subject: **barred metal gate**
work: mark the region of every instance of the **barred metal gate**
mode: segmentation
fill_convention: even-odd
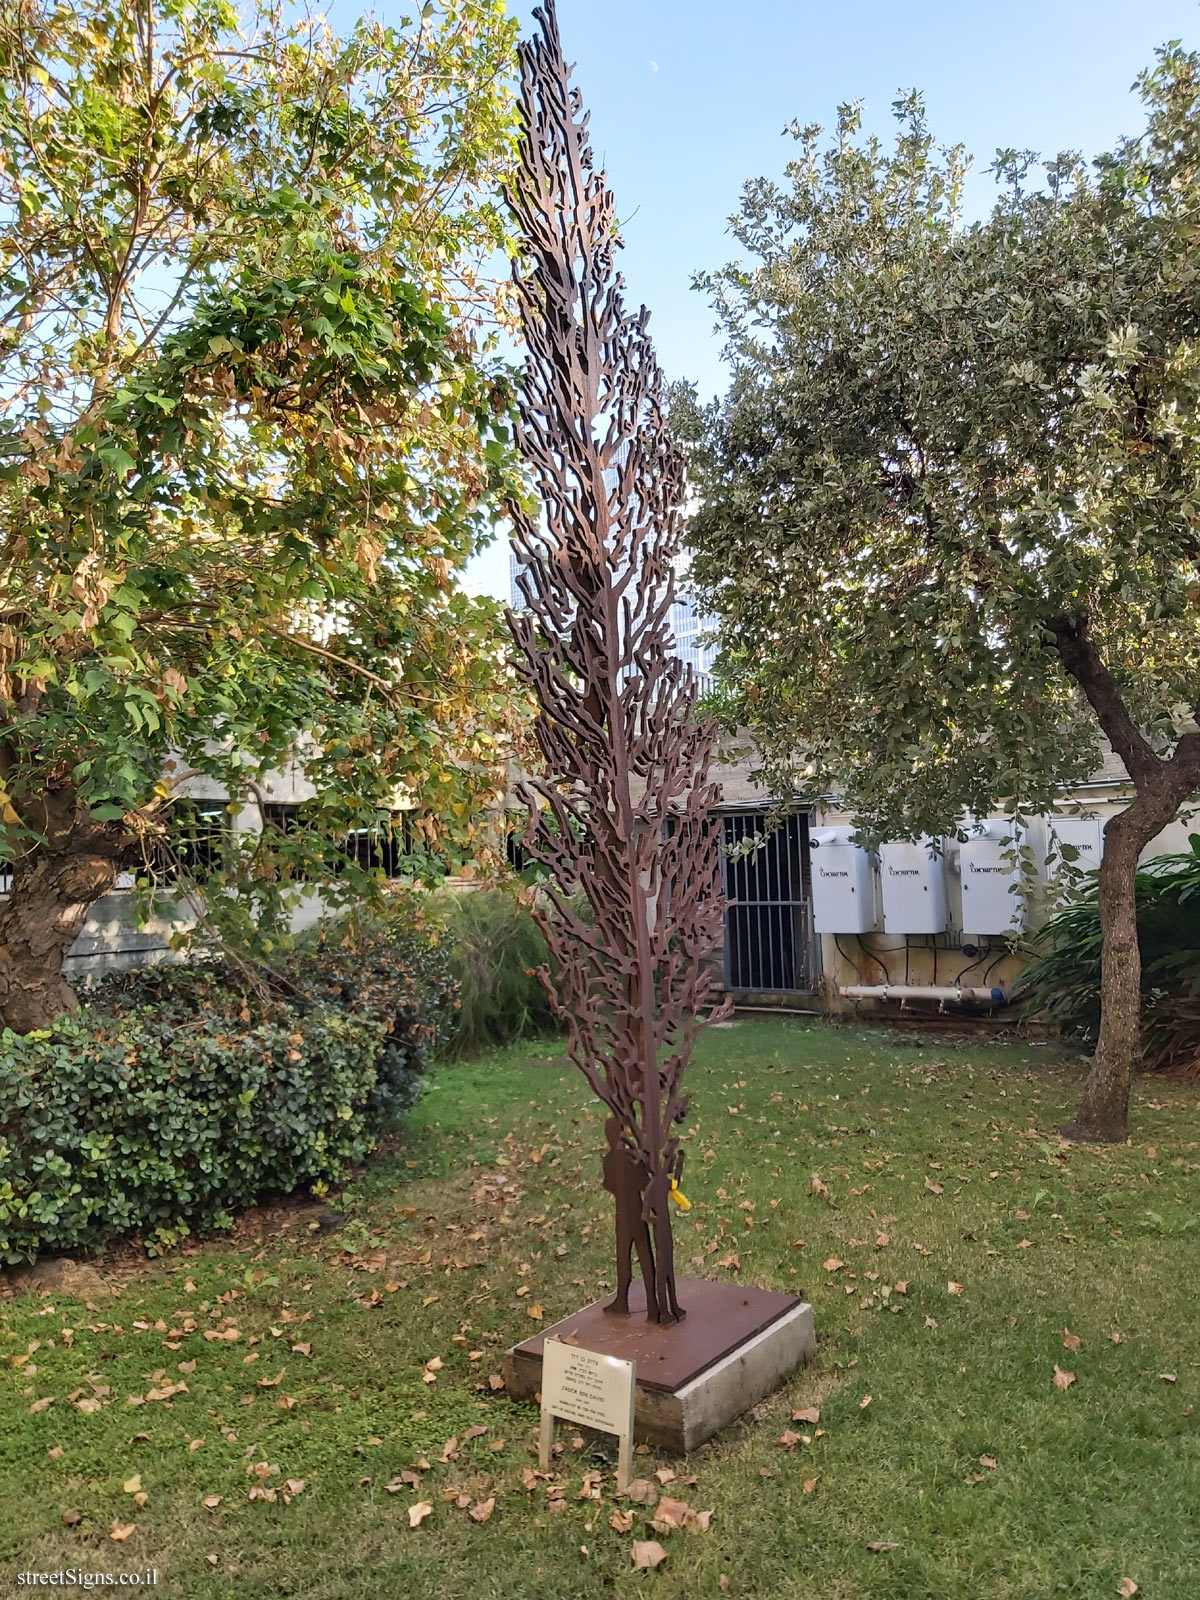
[[[809,889],[808,815],[793,812],[773,830],[766,831],[761,811],[725,814],[723,868],[728,905],[725,928],[725,983],[728,990],[773,993],[799,993],[811,991],[815,977]],[[763,841],[757,848],[730,860],[728,851],[760,835]]]

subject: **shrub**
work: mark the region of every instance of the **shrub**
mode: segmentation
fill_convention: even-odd
[[[1150,1070],[1200,1062],[1200,835],[1192,835],[1190,851],[1156,858],[1137,873],[1138,936],[1142,960],[1143,1033],[1142,1065]],[[1046,1016],[1090,1048],[1098,1038],[1100,1019],[1100,933],[1097,880],[1093,874],[1075,893],[1069,903],[1047,921],[1037,936],[1038,957],[1022,972],[1016,993],[1028,1007]]]
[[[438,895],[438,914],[444,929],[450,965],[459,990],[460,1004],[451,1021],[445,1052],[453,1056],[467,1056],[521,1039],[556,1031],[557,1024],[536,971],[549,958],[545,941],[531,914],[527,902],[506,888],[496,888]]]
[[[370,1111],[382,1041],[377,1022],[321,1012],[241,1024],[228,1013],[197,1011],[185,1022],[177,1005],[145,1005],[118,1018],[88,1011],[27,1036],[0,1033],[0,1256],[11,1261],[48,1251],[100,1246],[117,1235],[140,1234],[151,1249],[163,1249],[193,1230],[229,1226],[232,1212],[270,1194],[337,1183],[372,1147],[379,1133]]]
[[[280,971],[295,988],[295,1004],[333,1006],[346,1013],[378,1018],[383,1031],[377,1086],[372,1101],[372,1114],[387,1123],[414,1103],[429,1062],[455,1030],[460,991],[453,973],[453,959],[440,938],[417,918],[411,907],[402,907],[387,921],[324,926],[300,936]]]
[[[286,1014],[301,1019],[327,1010],[375,1021],[383,1036],[371,1112],[384,1124],[415,1103],[422,1078],[452,1020],[457,1001],[456,985],[438,931],[429,929],[406,904],[387,921],[380,918],[323,923],[298,935],[286,951],[278,951],[271,971],[259,974],[225,959],[209,959],[185,966],[158,966],[107,978],[92,991],[91,1006],[119,1016],[146,1004],[176,1008],[185,1016],[231,1011],[244,1023],[253,1015]]]
[[[455,996],[445,957],[419,929],[376,926],[303,935],[265,991],[247,970],[221,960],[152,968],[107,980],[92,991],[81,1014],[27,1037],[0,1033],[0,1260],[103,1244],[119,1235],[138,1234],[156,1251],[194,1230],[229,1226],[234,1212],[269,1195],[337,1185],[413,1099]]]

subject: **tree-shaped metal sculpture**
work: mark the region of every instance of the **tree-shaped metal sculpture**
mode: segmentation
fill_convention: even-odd
[[[613,253],[618,244],[613,198],[593,161],[579,92],[570,87],[552,3],[533,12],[541,32],[520,46],[523,126],[518,173],[508,195],[525,243],[515,274],[527,352],[517,440],[540,490],[542,517],[511,507],[525,610],[510,613],[519,673],[537,698],[536,735],[545,770],[522,784],[531,815],[524,847],[551,877],[542,918],[556,976],[544,980],[569,1032],[570,1055],[609,1110],[604,1182],[616,1200],[618,1291],[610,1310],[627,1312],[632,1253],[641,1262],[650,1321],[678,1319],[669,1204],[683,1165],[677,1130],[687,1108],[681,1082],[711,985],[710,959],[720,940],[723,909],[714,786],[708,776],[717,729],[694,716],[696,678],[672,650],[671,622],[685,465],[663,417],[663,380],[647,331],[648,312],[627,315]]]

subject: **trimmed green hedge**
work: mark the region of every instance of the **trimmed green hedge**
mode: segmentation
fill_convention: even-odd
[[[0,1260],[14,1261],[45,1252],[98,1247],[118,1236],[138,1235],[153,1252],[168,1248],[192,1231],[228,1227],[236,1211],[271,1195],[305,1189],[318,1194],[343,1180],[418,1093],[421,1079],[455,999],[442,954],[418,935],[377,928],[351,942],[314,936],[300,942],[270,994],[251,989],[236,968],[215,963],[157,968],[111,980],[94,991],[81,1013],[28,1036],[0,1033]]]

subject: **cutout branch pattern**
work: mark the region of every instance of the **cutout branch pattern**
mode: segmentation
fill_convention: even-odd
[[[519,674],[537,700],[536,735],[544,770],[521,783],[530,818],[523,848],[551,877],[541,915],[555,970],[542,976],[569,1033],[570,1056],[609,1111],[604,1182],[617,1201],[618,1294],[610,1310],[626,1312],[632,1254],[642,1264],[649,1320],[669,1322],[683,1315],[676,1296],[669,1201],[683,1167],[678,1131],[688,1105],[681,1083],[710,990],[724,920],[715,787],[708,776],[718,730],[695,716],[695,674],[674,654],[670,625],[684,488],[684,460],[663,419],[663,378],[647,331],[648,313],[625,311],[613,198],[589,148],[587,115],[564,60],[552,3],[534,12],[540,32],[520,46],[522,131],[519,166],[508,196],[525,244],[514,274],[527,351],[517,438],[543,503],[540,517],[522,505],[510,506],[525,610],[509,613]]]

